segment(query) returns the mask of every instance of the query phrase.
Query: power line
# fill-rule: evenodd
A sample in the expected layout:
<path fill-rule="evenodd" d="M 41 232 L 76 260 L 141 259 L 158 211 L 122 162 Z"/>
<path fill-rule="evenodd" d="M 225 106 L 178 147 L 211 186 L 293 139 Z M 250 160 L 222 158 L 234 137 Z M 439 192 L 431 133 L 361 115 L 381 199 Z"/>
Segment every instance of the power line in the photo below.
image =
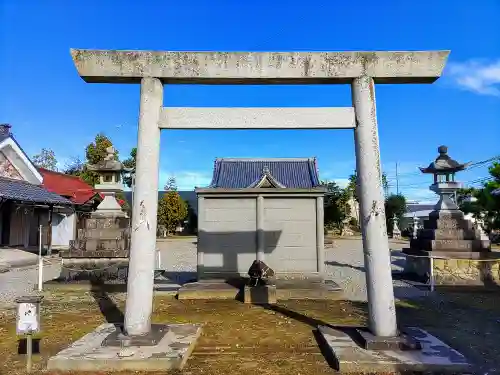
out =
<path fill-rule="evenodd" d="M 397 193 L 399 196 L 399 184 L 398 169 L 398 164 L 396 161 L 396 185 Z"/>
<path fill-rule="evenodd" d="M 484 165 L 497 160 L 500 160 L 500 155 L 496 155 L 484 160 L 476 162 L 471 163 L 466 169 L 466 170 L 478 168 Z M 388 177 L 387 179 L 393 181 L 401 177 L 406 177 L 420 175 L 423 173 L 419 171 L 403 173 L 399 173 L 399 171 L 396 171 L 396 178 L 392 178 Z"/>
<path fill-rule="evenodd" d="M 485 182 L 493 179 L 493 177 L 481 177 L 483 178 L 478 178 L 473 180 L 465 181 L 461 182 L 464 184 L 475 184 Z M 406 188 L 411 187 L 415 187 L 428 186 L 432 184 L 429 182 L 417 182 L 419 183 L 404 184 L 399 186 L 402 187 Z"/>

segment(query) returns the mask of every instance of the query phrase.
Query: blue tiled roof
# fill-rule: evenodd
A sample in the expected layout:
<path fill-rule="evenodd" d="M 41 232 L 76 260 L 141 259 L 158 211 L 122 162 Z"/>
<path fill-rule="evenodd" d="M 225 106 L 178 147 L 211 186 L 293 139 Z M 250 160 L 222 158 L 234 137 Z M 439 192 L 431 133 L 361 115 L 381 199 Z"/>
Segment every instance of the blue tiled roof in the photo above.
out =
<path fill-rule="evenodd" d="M 320 185 L 316 162 L 316 158 L 295 158 L 263 159 L 217 158 L 215 163 L 212 181 L 210 185 L 211 188 L 247 188 L 253 184 L 263 176 L 266 170 L 282 185 L 287 188 L 301 188 L 306 189 L 316 187 Z"/>
<path fill-rule="evenodd" d="M 72 205 L 72 202 L 65 198 L 64 198 L 57 194 L 47 191 L 43 187 L 22 181 L 1 177 L 0 178 L 0 198 L 11 200 L 43 204 L 48 204 L 66 206 Z"/>

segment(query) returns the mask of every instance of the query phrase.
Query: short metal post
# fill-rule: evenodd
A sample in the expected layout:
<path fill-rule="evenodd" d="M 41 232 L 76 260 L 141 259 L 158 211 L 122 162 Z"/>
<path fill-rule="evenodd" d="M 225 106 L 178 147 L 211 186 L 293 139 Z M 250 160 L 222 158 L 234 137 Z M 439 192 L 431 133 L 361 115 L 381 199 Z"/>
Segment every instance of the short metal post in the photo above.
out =
<path fill-rule="evenodd" d="M 157 260 L 156 258 L 157 262 L 156 269 L 161 269 L 161 253 L 160 249 L 156 249 L 157 253 Z"/>
<path fill-rule="evenodd" d="M 42 246 L 42 225 L 39 225 L 39 249 L 38 270 L 38 291 L 40 292 L 42 291 L 43 279 L 43 267 Z"/>
<path fill-rule="evenodd" d="M 433 292 L 434 292 L 435 286 L 434 274 L 433 265 L 433 258 L 432 256 L 428 259 L 430 259 L 430 291 Z"/>
<path fill-rule="evenodd" d="M 27 372 L 31 372 L 32 366 L 32 351 L 33 353 L 32 346 L 32 334 L 30 333 L 28 333 L 26 338 L 27 348 L 27 359 L 26 368 Z"/>

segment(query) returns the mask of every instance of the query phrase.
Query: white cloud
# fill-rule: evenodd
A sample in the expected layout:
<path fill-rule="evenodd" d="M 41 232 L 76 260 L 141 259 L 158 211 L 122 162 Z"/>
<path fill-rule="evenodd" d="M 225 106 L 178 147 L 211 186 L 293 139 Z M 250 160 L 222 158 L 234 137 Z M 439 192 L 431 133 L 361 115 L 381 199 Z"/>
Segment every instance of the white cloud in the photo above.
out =
<path fill-rule="evenodd" d="M 339 179 L 334 178 L 333 180 L 339 187 L 343 189 L 346 188 L 349 183 L 349 179 L 343 178 L 337 178 Z"/>
<path fill-rule="evenodd" d="M 193 171 L 183 171 L 177 172 L 161 171 L 159 177 L 159 189 L 162 190 L 165 185 L 170 177 L 175 177 L 177 185 L 178 190 L 192 190 L 196 187 L 205 187 L 209 185 L 211 181 L 212 176 L 211 174 Z"/>
<path fill-rule="evenodd" d="M 500 97 L 500 59 L 495 61 L 477 60 L 471 60 L 460 63 L 448 63 L 448 74 L 455 84 L 463 89 L 483 95 L 487 95 Z"/>

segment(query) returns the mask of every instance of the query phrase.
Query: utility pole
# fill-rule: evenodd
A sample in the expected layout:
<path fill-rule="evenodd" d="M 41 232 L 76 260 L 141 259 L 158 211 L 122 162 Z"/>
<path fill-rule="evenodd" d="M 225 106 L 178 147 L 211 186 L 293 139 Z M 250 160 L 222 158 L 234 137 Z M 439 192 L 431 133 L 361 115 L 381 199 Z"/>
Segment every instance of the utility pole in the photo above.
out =
<path fill-rule="evenodd" d="M 396 185 L 397 195 L 399 195 L 399 181 L 398 168 L 398 164 L 396 161 Z"/>

